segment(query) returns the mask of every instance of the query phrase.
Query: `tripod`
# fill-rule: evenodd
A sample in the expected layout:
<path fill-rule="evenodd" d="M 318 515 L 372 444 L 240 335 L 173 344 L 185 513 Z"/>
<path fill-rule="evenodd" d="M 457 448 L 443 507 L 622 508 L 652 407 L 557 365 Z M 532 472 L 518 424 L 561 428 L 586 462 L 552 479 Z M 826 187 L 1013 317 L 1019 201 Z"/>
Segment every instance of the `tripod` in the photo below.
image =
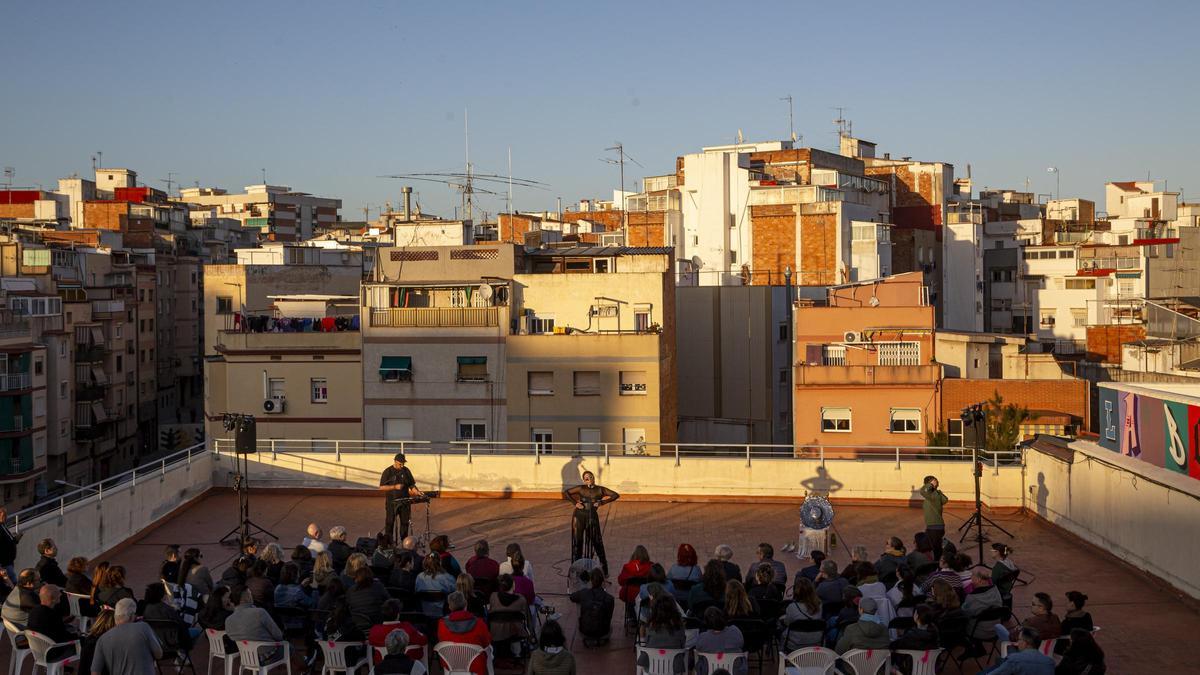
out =
<path fill-rule="evenodd" d="M 1013 538 L 1013 534 L 986 516 L 982 512 L 981 489 L 981 479 L 983 466 L 978 456 L 980 450 L 977 439 L 972 452 L 974 481 L 975 507 L 974 513 L 960 526 L 958 530 L 961 534 L 959 542 L 963 543 L 972 530 L 975 529 L 975 539 L 978 549 L 977 563 L 983 564 L 984 556 L 984 544 L 988 539 L 985 530 L 985 524 L 994 528 Z"/>
<path fill-rule="evenodd" d="M 239 523 L 232 530 L 219 540 L 222 544 L 231 543 L 232 538 L 238 536 L 238 546 L 243 546 L 253 535 L 264 534 L 273 539 L 279 539 L 275 535 L 253 522 L 250 516 L 249 493 L 248 458 L 246 453 L 235 452 L 235 463 L 234 488 L 238 495 L 239 501 Z"/>

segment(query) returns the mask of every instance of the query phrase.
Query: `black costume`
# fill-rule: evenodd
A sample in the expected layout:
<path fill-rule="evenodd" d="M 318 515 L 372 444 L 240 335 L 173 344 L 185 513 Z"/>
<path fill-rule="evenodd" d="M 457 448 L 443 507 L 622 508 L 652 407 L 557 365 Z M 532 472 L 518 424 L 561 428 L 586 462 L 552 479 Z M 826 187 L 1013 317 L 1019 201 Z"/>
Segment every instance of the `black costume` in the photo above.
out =
<path fill-rule="evenodd" d="M 591 546 L 607 577 L 608 567 L 602 538 L 602 534 L 597 508 L 619 499 L 619 493 L 598 485 L 591 486 L 581 485 L 564 490 L 564 498 L 575 504 L 583 504 L 583 508 L 574 509 L 572 521 L 572 562 L 584 557 L 585 544 Z"/>
<path fill-rule="evenodd" d="M 385 532 L 395 536 L 397 545 L 404 538 L 408 536 L 411 516 L 411 503 L 400 501 L 410 497 L 410 491 L 416 484 L 412 472 L 405 466 L 399 469 L 391 465 L 382 472 L 379 486 L 396 485 L 403 486 L 398 490 L 387 491 Z M 399 532 L 395 532 L 396 521 L 399 517 Z"/>

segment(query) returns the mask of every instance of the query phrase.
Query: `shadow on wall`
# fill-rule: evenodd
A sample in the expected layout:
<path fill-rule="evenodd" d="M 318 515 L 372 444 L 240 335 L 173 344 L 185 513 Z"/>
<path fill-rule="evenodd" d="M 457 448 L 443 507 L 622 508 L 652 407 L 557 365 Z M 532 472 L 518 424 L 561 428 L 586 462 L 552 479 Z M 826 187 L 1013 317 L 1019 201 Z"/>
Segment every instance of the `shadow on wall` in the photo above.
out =
<path fill-rule="evenodd" d="M 1044 472 L 1039 471 L 1037 478 L 1037 485 L 1030 488 L 1033 495 L 1036 511 L 1038 515 L 1044 519 L 1048 519 L 1048 511 L 1047 507 L 1048 495 L 1048 488 L 1046 484 L 1045 476 Z"/>
<path fill-rule="evenodd" d="M 817 475 L 803 480 L 801 484 L 809 494 L 829 497 L 834 492 L 838 491 L 844 487 L 844 484 L 831 477 L 826 467 L 821 466 L 817 468 Z"/>
<path fill-rule="evenodd" d="M 577 455 L 571 457 L 563 466 L 561 472 L 561 488 L 562 490 L 582 484 L 582 472 L 587 469 L 583 464 L 583 458 Z"/>

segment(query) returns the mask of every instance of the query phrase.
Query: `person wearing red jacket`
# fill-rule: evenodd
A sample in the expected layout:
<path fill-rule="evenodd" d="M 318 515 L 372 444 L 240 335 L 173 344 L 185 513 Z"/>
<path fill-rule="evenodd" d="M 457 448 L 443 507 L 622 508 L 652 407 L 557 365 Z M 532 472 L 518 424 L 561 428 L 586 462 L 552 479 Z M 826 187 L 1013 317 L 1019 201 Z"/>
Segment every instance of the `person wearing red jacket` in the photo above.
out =
<path fill-rule="evenodd" d="M 403 604 L 393 597 L 384 603 L 382 609 L 383 622 L 370 628 L 368 635 L 368 643 L 373 647 L 386 648 L 386 637 L 395 629 L 403 630 L 409 637 L 408 649 L 414 652 L 422 651 L 429 639 L 409 622 L 401 621 L 399 617 L 403 610 Z M 372 661 L 377 664 L 382 660 L 382 656 L 375 650 Z"/>
<path fill-rule="evenodd" d="M 648 552 L 645 546 L 639 544 L 634 549 L 630 559 L 622 568 L 617 579 L 619 586 L 619 597 L 625 604 L 625 621 L 627 626 L 632 625 L 636 626 L 637 622 L 634 609 L 636 600 L 639 595 L 641 587 L 648 579 L 652 565 Z"/>
<path fill-rule="evenodd" d="M 491 643 L 491 635 L 485 622 L 467 610 L 467 599 L 461 592 L 455 591 L 448 596 L 447 603 L 451 614 L 439 620 L 437 630 L 439 643 L 446 642 L 477 645 L 486 649 Z M 470 671 L 475 675 L 488 675 L 487 655 L 482 653 L 470 663 Z"/>

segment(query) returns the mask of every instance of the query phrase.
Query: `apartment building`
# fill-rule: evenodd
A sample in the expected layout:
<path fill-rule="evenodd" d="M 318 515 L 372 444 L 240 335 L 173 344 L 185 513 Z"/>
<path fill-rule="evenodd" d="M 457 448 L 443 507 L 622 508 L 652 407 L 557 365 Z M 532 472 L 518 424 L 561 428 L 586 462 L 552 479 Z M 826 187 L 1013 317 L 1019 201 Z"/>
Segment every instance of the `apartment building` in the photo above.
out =
<path fill-rule="evenodd" d="M 258 438 L 264 442 L 273 439 L 310 439 L 314 449 L 323 449 L 325 440 L 362 438 L 362 369 L 357 294 L 338 296 L 316 294 L 270 295 L 274 310 L 268 321 L 239 321 L 217 330 L 216 355 L 205 360 L 205 415 L 208 438 L 227 438 L 221 419 L 227 413 L 253 414 L 256 418 Z"/>
<path fill-rule="evenodd" d="M 0 190 L 0 219 L 7 221 L 39 222 L 49 224 L 66 223 L 69 218 L 69 202 L 63 195 L 43 190 L 10 190 Z"/>
<path fill-rule="evenodd" d="M 313 196 L 308 193 L 293 191 L 290 187 L 262 184 L 246 186 L 244 193 L 232 194 L 223 189 L 212 187 L 182 188 L 179 201 L 204 207 L 217 207 L 217 217 L 237 219 L 243 227 L 257 230 L 262 241 L 302 241 L 311 238 L 317 228 L 328 227 L 340 220 L 339 212 L 341 205 L 340 199 Z"/>
<path fill-rule="evenodd" d="M 908 447 L 925 445 L 925 432 L 937 429 L 941 419 L 938 386 L 943 372 L 935 357 L 935 316 L 921 272 L 911 272 L 869 282 L 830 287 L 824 306 L 800 303 L 793 312 L 796 356 L 793 412 L 795 444 L 833 446 L 852 455 L 855 447 L 869 445 Z"/>
<path fill-rule="evenodd" d="M 10 309 L 14 296 L 5 297 L 6 306 L 0 309 L 0 478 L 5 504 L 18 507 L 26 505 L 45 492 L 44 476 L 47 463 L 48 436 L 52 431 L 48 417 L 48 358 L 45 346 L 33 340 L 33 325 L 27 312 L 28 302 Z"/>

